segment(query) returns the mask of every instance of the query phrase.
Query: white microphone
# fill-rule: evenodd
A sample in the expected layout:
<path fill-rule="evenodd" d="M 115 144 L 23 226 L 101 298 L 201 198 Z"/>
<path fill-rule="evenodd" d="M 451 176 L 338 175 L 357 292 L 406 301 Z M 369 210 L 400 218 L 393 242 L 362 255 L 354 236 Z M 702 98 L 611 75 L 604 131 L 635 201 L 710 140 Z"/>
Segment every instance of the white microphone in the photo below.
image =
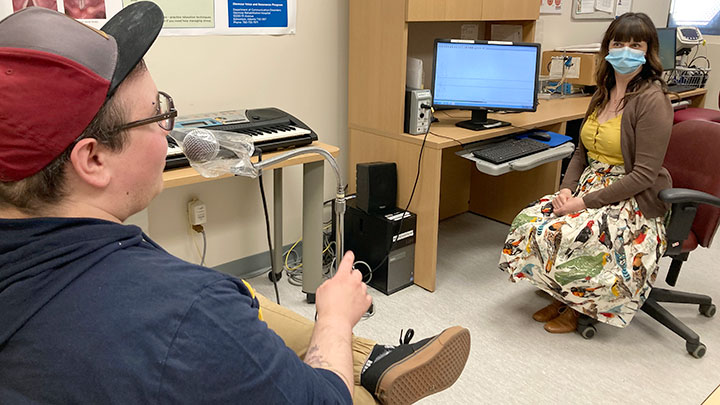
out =
<path fill-rule="evenodd" d="M 238 157 L 252 156 L 254 149 L 252 138 L 248 135 L 223 131 L 212 130 L 204 128 L 196 128 L 186 132 L 180 143 L 182 149 L 185 156 L 192 162 L 199 163 L 203 163 L 217 159 L 222 147 L 236 153 Z M 175 130 L 182 133 L 186 131 L 180 130 Z"/>

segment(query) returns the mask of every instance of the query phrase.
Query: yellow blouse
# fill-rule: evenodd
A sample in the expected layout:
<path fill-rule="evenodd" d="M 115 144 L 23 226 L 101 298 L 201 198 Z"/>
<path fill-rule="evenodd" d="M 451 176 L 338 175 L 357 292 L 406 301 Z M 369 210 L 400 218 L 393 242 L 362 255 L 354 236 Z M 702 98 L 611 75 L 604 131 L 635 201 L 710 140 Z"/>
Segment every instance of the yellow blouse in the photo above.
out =
<path fill-rule="evenodd" d="M 616 165 L 624 165 L 621 147 L 621 122 L 622 114 L 608 120 L 600 125 L 597 120 L 597 110 L 586 119 L 580 134 L 581 139 L 589 157 L 593 159 L 607 164 Z"/>

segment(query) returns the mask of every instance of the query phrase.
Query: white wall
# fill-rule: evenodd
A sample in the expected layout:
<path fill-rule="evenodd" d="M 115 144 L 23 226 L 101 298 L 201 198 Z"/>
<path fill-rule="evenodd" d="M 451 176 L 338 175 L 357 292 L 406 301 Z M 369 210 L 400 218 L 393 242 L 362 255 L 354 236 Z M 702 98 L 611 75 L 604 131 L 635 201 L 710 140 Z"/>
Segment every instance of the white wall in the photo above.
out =
<path fill-rule="evenodd" d="M 304 0 L 298 2 L 297 34 L 292 36 L 277 36 L 160 37 L 145 59 L 159 87 L 172 95 L 182 115 L 235 108 L 276 106 L 299 117 L 319 134 L 321 141 L 339 146 L 341 150 L 340 166 L 345 174 L 347 147 L 347 77 L 348 1 Z M 209 221 L 206 227 L 209 244 L 207 262 L 210 267 L 267 250 L 257 181 L 243 178 L 234 178 L 166 190 L 152 204 L 149 209 L 133 219 L 143 226 L 152 238 L 174 254 L 191 261 L 198 261 L 198 256 L 186 220 L 186 203 L 192 197 L 198 197 L 207 204 Z M 572 20 L 569 7 L 560 15 L 541 15 L 535 37 L 547 49 L 564 45 L 598 42 L 610 21 Z M 301 169 L 294 168 L 285 170 L 285 244 L 292 242 L 301 235 Z M 665 27 L 670 0 L 634 0 L 633 10 L 648 13 L 658 27 Z M 717 96 L 720 89 L 720 72 L 711 72 L 706 106 L 717 109 Z M 708 37 L 707 55 L 720 70 L 720 37 Z M 334 176 L 326 169 L 325 198 L 332 198 L 334 187 Z M 272 181 L 266 181 L 266 194 L 271 198 Z"/>
<path fill-rule="evenodd" d="M 289 36 L 230 36 L 160 37 L 147 55 L 146 62 L 159 88 L 171 94 L 181 115 L 230 109 L 274 106 L 293 114 L 314 129 L 322 142 L 339 146 L 342 152 L 341 167 L 344 173 L 347 141 L 347 79 L 348 1 L 298 0 L 297 34 Z M 153 239 L 172 253 L 187 260 L 198 261 L 198 255 L 188 230 L 186 204 L 191 197 L 198 197 L 207 204 L 208 222 L 205 227 L 209 242 L 206 264 L 213 266 L 267 250 L 264 222 L 257 180 L 242 178 L 232 178 L 165 190 L 151 205 L 147 211 L 135 217 L 136 223 L 143 225 Z M 297 239 L 301 232 L 301 168 L 285 169 L 285 244 Z M 326 168 L 326 198 L 334 196 L 335 176 Z M 265 186 L 272 216 L 272 176 L 268 176 Z"/>
<path fill-rule="evenodd" d="M 709 108 L 718 109 L 720 108 L 718 101 L 720 90 L 720 36 L 704 36 L 707 42 L 705 55 L 710 59 L 712 71 L 710 73 L 706 87 L 708 91 L 705 102 L 705 107 Z M 702 55 L 703 50 L 698 54 Z M 702 66 L 699 61 L 698 65 Z"/>
<path fill-rule="evenodd" d="M 571 0 L 564 3 L 563 14 L 541 14 L 536 31 L 536 40 L 541 42 L 544 50 L 552 49 L 556 47 L 596 42 L 600 42 L 605 31 L 612 20 L 576 20 L 571 17 Z M 632 11 L 646 13 L 653 21 L 657 27 L 665 27 L 670 4 L 670 0 L 634 0 L 632 4 Z"/>
<path fill-rule="evenodd" d="M 543 50 L 553 49 L 554 47 L 600 42 L 603 34 L 611 20 L 574 20 L 571 16 L 571 8 L 572 2 L 567 1 L 562 14 L 556 15 L 545 14 L 541 15 L 536 28 L 536 41 L 541 42 Z M 705 105 L 709 108 L 718 108 L 718 94 L 720 90 L 720 36 L 707 36 L 707 47 L 699 49 L 700 56 L 705 52 L 709 59 L 716 64 L 715 72 L 711 72 L 706 87 L 708 91 Z M 653 21 L 658 28 L 666 27 L 670 3 L 670 0 L 633 0 L 632 11 L 646 13 Z"/>

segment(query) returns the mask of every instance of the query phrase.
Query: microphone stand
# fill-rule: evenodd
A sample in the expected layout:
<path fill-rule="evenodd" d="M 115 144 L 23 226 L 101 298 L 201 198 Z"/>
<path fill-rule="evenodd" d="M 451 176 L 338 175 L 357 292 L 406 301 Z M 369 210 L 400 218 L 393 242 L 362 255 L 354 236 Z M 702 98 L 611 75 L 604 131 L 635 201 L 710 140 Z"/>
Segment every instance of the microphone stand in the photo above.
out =
<path fill-rule="evenodd" d="M 335 173 L 337 186 L 335 200 L 334 199 L 336 230 L 335 229 L 336 252 L 336 259 L 335 268 L 331 275 L 334 275 L 338 268 L 344 252 L 344 216 L 346 209 L 345 190 L 337 162 L 333 156 L 323 148 L 310 146 L 291 150 L 281 154 L 265 159 L 252 165 L 258 170 L 258 174 L 261 174 L 263 168 L 265 168 L 299 155 L 310 154 L 318 154 L 327 160 Z M 275 241 L 277 250 L 277 244 L 282 242 Z"/>

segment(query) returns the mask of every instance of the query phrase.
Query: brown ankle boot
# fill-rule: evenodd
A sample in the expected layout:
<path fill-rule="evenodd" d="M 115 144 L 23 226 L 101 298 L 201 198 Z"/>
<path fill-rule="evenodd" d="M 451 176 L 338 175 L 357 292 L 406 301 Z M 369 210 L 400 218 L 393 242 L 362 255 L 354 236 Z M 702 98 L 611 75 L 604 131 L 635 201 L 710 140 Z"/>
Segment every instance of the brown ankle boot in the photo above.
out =
<path fill-rule="evenodd" d="M 551 333 L 569 333 L 575 331 L 577 328 L 578 320 L 580 313 L 566 306 L 560 309 L 560 315 L 545 324 L 544 329 Z"/>
<path fill-rule="evenodd" d="M 533 319 L 539 322 L 547 322 L 555 318 L 559 315 L 559 310 L 566 305 L 558 300 L 553 300 L 553 302 L 547 306 L 539 310 L 532 315 Z"/>

